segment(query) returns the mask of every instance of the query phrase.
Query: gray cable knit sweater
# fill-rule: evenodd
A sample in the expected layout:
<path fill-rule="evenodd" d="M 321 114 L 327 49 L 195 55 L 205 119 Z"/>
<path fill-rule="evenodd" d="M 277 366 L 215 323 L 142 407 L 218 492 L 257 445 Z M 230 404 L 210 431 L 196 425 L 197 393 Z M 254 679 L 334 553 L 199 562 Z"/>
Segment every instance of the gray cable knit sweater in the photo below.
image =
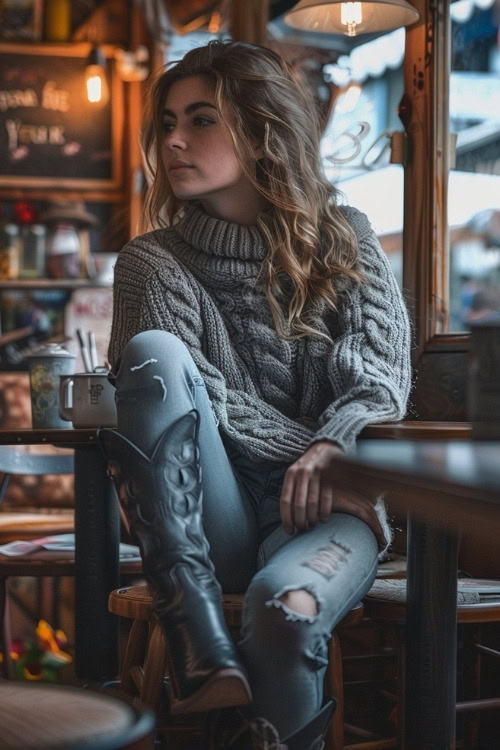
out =
<path fill-rule="evenodd" d="M 332 343 L 317 336 L 287 342 L 277 336 L 263 287 L 255 282 L 267 248 L 258 227 L 233 224 L 208 216 L 197 204 L 191 204 L 180 222 L 171 228 L 154 231 L 133 240 L 121 251 L 115 268 L 114 309 L 109 355 L 110 363 L 115 364 L 126 342 L 140 331 L 159 328 L 174 333 L 186 344 L 203 378 L 224 439 L 229 438 L 240 451 L 254 459 L 293 462 L 313 443 L 327 438 L 348 452 L 353 446 L 357 435 L 367 424 L 403 418 L 410 386 L 410 330 L 404 303 L 388 262 L 364 214 L 352 208 L 342 208 L 358 239 L 360 251 L 359 267 L 368 280 L 342 291 L 338 313 L 318 305 L 319 324 L 331 334 Z"/>

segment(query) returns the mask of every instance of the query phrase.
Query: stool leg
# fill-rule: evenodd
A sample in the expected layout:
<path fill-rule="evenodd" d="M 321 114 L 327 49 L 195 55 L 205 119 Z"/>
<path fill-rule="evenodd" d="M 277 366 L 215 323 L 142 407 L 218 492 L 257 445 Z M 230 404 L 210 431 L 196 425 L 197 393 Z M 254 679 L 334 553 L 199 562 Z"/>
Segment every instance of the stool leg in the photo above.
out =
<path fill-rule="evenodd" d="M 334 716 L 327 733 L 325 750 L 343 750 L 344 746 L 344 708 L 342 656 L 339 638 L 335 630 L 329 643 L 328 656 L 328 665 L 325 680 L 325 691 L 327 695 L 336 698 L 337 702 L 337 706 Z"/>
<path fill-rule="evenodd" d="M 464 698 L 468 700 L 480 699 L 481 695 L 481 652 L 476 648 L 476 644 L 481 644 L 482 638 L 482 628 L 479 623 L 476 627 L 469 625 L 464 628 L 464 662 L 465 678 L 466 684 L 471 686 L 471 693 Z M 467 712 L 464 717 L 464 746 L 465 750 L 472 750 L 479 747 L 479 711 Z"/>
<path fill-rule="evenodd" d="M 138 665 L 142 666 L 144 663 L 147 646 L 149 631 L 149 622 L 141 620 L 134 620 L 132 624 L 127 643 L 122 670 L 122 674 L 120 684 L 120 688 L 128 694 L 137 695 L 138 692 L 132 676 L 132 669 Z"/>
<path fill-rule="evenodd" d="M 0 580 L 0 612 L 1 634 L 1 646 L 3 659 L 2 670 L 4 678 L 9 679 L 13 679 L 14 673 L 12 661 L 10 654 L 11 635 L 8 593 L 8 579 L 2 577 Z"/>
<path fill-rule="evenodd" d="M 162 626 L 158 623 L 154 623 L 144 664 L 144 675 L 142 688 L 140 697 L 142 703 L 146 705 L 152 709 L 158 717 L 160 709 L 161 695 L 166 670 L 167 654 L 166 638 Z"/>
<path fill-rule="evenodd" d="M 401 628 L 396 626 L 396 634 L 399 641 L 398 672 L 397 701 L 397 737 L 399 750 L 405 750 L 406 746 L 405 735 L 405 708 L 406 686 L 406 628 Z"/>

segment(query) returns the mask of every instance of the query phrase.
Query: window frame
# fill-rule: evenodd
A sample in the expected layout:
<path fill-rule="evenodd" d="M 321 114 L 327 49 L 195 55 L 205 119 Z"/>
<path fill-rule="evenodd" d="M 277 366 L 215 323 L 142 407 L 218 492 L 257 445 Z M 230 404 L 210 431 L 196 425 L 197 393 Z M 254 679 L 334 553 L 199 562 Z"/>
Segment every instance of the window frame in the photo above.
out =
<path fill-rule="evenodd" d="M 407 135 L 408 153 L 404 182 L 403 271 L 403 286 L 414 328 L 415 348 L 412 356 L 416 365 L 426 352 L 467 352 L 470 338 L 468 333 L 447 333 L 449 309 L 449 269 L 448 178 L 450 162 L 449 105 L 449 84 L 451 65 L 451 35 L 450 6 L 448 0 L 414 0 L 413 4 L 420 13 L 420 21 L 407 29 L 404 66 L 405 106 L 400 114 Z"/>

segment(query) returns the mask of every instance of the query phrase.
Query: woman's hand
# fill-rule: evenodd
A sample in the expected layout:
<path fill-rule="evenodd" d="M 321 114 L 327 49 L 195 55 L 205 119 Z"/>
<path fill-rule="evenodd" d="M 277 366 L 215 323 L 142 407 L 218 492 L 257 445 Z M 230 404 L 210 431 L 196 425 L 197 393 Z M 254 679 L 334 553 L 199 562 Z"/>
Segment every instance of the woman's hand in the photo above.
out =
<path fill-rule="evenodd" d="M 313 527 L 319 522 L 327 522 L 333 512 L 341 512 L 355 516 L 366 522 L 375 534 L 380 545 L 385 546 L 385 538 L 372 502 L 367 498 L 350 491 L 336 492 L 331 477 L 327 480 L 327 473 L 331 466 L 331 459 L 342 453 L 341 449 L 333 443 L 322 441 L 316 443 L 307 450 L 302 457 L 289 467 L 285 475 L 280 501 L 280 510 L 282 522 L 286 532 L 292 534 L 295 530 L 302 531 Z"/>

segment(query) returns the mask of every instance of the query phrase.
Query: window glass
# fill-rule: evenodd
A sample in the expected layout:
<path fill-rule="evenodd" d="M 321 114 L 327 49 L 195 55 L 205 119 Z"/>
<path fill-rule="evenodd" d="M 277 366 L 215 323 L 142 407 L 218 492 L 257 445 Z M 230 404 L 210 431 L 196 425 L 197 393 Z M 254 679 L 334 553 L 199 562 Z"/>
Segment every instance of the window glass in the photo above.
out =
<path fill-rule="evenodd" d="M 336 95 L 322 144 L 323 165 L 327 178 L 341 191 L 341 202 L 351 205 L 366 213 L 387 255 L 400 285 L 402 280 L 403 177 L 403 166 L 390 163 L 390 132 L 404 130 L 396 112 L 404 91 L 403 64 L 405 44 L 405 30 L 400 29 L 353 48 L 349 56 L 340 56 L 335 65 L 326 65 L 324 69 L 325 78 L 330 86 L 336 87 Z"/>
<path fill-rule="evenodd" d="M 206 45 L 212 40 L 217 39 L 224 41 L 230 41 L 230 36 L 224 32 L 214 34 L 204 30 L 200 30 L 182 35 L 172 32 L 169 38 L 169 43 L 166 47 L 164 56 L 165 64 L 169 64 L 174 63 L 182 59 L 186 53 L 195 48 Z"/>
<path fill-rule="evenodd" d="M 448 214 L 450 233 L 450 307 L 449 330 L 453 332 L 467 330 L 473 322 L 500 313 L 500 59 L 499 42 L 500 0 L 457 0 L 451 7 L 450 131 L 457 134 L 456 163 L 449 176 L 449 201 Z"/>

